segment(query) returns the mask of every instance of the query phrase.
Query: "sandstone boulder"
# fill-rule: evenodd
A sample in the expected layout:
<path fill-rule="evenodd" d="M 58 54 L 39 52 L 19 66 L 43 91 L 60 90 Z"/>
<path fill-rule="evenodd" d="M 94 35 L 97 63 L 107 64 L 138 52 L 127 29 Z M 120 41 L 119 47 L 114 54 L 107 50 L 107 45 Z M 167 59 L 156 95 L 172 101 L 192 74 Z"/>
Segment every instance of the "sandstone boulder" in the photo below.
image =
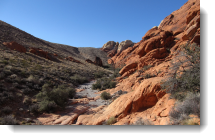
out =
<path fill-rule="evenodd" d="M 108 52 L 108 57 L 112 57 L 117 53 L 118 45 L 119 47 L 119 42 L 116 42 L 116 43 L 113 49 Z"/>
<path fill-rule="evenodd" d="M 15 50 L 21 52 L 22 53 L 26 53 L 26 48 L 19 44 L 13 41 L 11 42 L 3 42 L 3 46 L 4 45 L 11 49 L 11 50 Z"/>
<path fill-rule="evenodd" d="M 124 40 L 126 41 L 122 41 L 119 45 L 117 51 L 117 53 L 121 53 L 121 52 L 129 47 L 131 47 L 135 44 L 130 40 Z"/>
<path fill-rule="evenodd" d="M 105 43 L 101 49 L 102 50 L 106 52 L 107 52 L 113 49 L 116 43 L 117 42 L 111 41 L 107 41 L 109 42 Z"/>
<path fill-rule="evenodd" d="M 124 67 L 120 70 L 119 74 L 122 75 L 128 71 L 132 69 L 135 69 L 138 65 L 138 63 L 132 63 L 130 64 L 129 64 Z"/>

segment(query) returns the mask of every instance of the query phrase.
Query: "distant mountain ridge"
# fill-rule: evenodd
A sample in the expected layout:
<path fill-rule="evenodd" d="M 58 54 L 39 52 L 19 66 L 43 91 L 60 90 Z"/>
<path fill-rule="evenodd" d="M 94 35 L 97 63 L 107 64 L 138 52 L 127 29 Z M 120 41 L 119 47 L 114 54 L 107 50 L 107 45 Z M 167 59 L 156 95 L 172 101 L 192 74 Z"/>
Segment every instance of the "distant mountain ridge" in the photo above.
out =
<path fill-rule="evenodd" d="M 71 56 L 77 59 L 84 61 L 87 59 L 91 59 L 93 62 L 96 56 L 101 58 L 105 65 L 107 62 L 108 58 L 106 52 L 101 51 L 99 48 L 87 47 L 77 47 L 66 45 L 56 43 L 52 43 L 36 37 L 24 31 L 20 30 L 20 29 L 9 24 L 5 22 L 0 20 L 0 47 L 4 45 L 1 44 L 4 42 L 9 42 L 14 41 L 25 47 L 27 50 L 28 52 L 31 47 L 36 48 L 41 48 L 41 49 L 50 53 L 55 53 L 64 58 L 70 56 Z"/>

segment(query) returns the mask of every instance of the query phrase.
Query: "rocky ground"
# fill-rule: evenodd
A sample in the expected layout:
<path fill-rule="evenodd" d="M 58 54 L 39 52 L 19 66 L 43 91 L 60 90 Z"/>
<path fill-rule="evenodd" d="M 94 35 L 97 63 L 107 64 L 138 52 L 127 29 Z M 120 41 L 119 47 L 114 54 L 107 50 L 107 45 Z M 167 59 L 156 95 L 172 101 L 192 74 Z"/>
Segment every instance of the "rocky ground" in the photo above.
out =
<path fill-rule="evenodd" d="M 87 83 L 80 85 L 79 86 L 76 90 L 77 91 L 75 99 L 70 99 L 68 105 L 69 106 L 66 106 L 65 110 L 57 112 L 53 114 L 47 114 L 45 113 L 41 115 L 38 119 L 43 125 L 68 125 L 75 124 L 77 120 L 76 119 L 80 116 L 78 115 L 92 113 L 96 110 L 104 108 L 110 101 L 107 101 L 100 99 L 100 95 L 98 92 L 98 90 L 94 90 L 92 89 L 92 85 L 97 81 L 93 80 L 88 83 Z"/>

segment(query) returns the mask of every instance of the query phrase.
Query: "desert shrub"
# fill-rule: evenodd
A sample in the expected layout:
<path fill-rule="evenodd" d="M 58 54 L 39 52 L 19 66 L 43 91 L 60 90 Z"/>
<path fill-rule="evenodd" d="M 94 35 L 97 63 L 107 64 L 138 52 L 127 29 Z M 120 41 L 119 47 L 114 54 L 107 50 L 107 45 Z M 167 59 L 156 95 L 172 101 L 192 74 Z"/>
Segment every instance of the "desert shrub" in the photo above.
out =
<path fill-rule="evenodd" d="M 147 119 L 139 118 L 136 122 L 135 121 L 133 125 L 153 125 L 153 123 Z"/>
<path fill-rule="evenodd" d="M 110 93 L 104 92 L 102 92 L 100 96 L 102 100 L 106 100 L 111 99 L 111 97 Z"/>
<path fill-rule="evenodd" d="M 19 84 L 16 82 L 12 84 L 12 87 L 15 88 L 19 87 Z"/>
<path fill-rule="evenodd" d="M 73 99 L 74 98 L 76 94 L 76 90 L 73 88 L 67 88 L 66 90 L 68 91 L 69 97 L 69 98 Z"/>
<path fill-rule="evenodd" d="M 70 77 L 71 80 L 78 84 L 88 83 L 86 82 L 90 81 L 85 77 L 75 74 L 75 75 Z M 64 78 L 64 77 L 63 76 L 63 78 Z"/>
<path fill-rule="evenodd" d="M 32 83 L 38 83 L 38 78 L 36 78 L 32 75 L 31 75 L 25 80 Z"/>
<path fill-rule="evenodd" d="M 0 104 L 4 104 L 6 101 L 10 100 L 14 100 L 15 98 L 13 94 L 11 92 L 7 91 L 2 91 L 4 92 L 0 93 Z"/>
<path fill-rule="evenodd" d="M 5 75 L 2 71 L 0 74 L 0 80 L 7 78 L 6 77 L 6 73 Z"/>
<path fill-rule="evenodd" d="M 34 70 L 36 70 L 41 71 L 43 68 L 41 65 L 37 64 L 34 66 Z"/>
<path fill-rule="evenodd" d="M 2 63 L 6 65 L 9 64 L 8 60 L 3 60 Z"/>
<path fill-rule="evenodd" d="M 26 88 L 22 90 L 22 93 L 26 95 L 30 94 L 32 91 L 30 88 L 26 87 Z"/>
<path fill-rule="evenodd" d="M 188 119 L 189 119 L 189 115 L 192 114 L 197 115 L 200 119 L 200 94 L 196 95 L 196 94 L 192 95 L 189 95 L 184 101 L 179 103 L 170 111 L 169 115 L 170 117 L 173 122 L 173 124 L 179 124 Z"/>
<path fill-rule="evenodd" d="M 35 114 L 39 113 L 39 105 L 38 104 L 34 104 L 30 106 L 29 105 L 29 109 L 31 113 Z"/>
<path fill-rule="evenodd" d="M 152 65 L 146 65 L 143 67 L 144 71 L 145 71 L 152 67 Z"/>
<path fill-rule="evenodd" d="M 16 68 L 13 67 L 9 70 L 12 72 L 17 74 L 18 73 L 22 71 Z"/>
<path fill-rule="evenodd" d="M 115 71 L 114 72 L 112 76 L 110 77 L 113 79 L 117 77 L 118 77 L 122 76 L 119 74 L 119 72 L 121 69 L 122 68 L 117 68 L 113 70 Z"/>
<path fill-rule="evenodd" d="M 64 85 L 60 85 L 57 87 L 51 88 L 49 84 L 44 84 L 43 88 L 42 86 L 42 91 L 37 94 L 36 97 L 38 101 L 40 101 L 39 105 L 40 111 L 46 111 L 46 113 L 48 109 L 52 109 L 52 108 L 57 106 L 61 107 L 65 107 L 69 98 L 73 98 L 75 95 L 75 89 L 68 87 L 67 87 Z"/>
<path fill-rule="evenodd" d="M 69 98 L 69 94 L 68 90 L 63 87 L 65 86 L 58 86 L 58 88 L 55 87 L 48 95 L 50 100 L 54 101 L 58 106 L 64 107 Z"/>
<path fill-rule="evenodd" d="M 0 118 L 0 124 L 3 125 L 18 125 L 19 124 L 17 120 L 11 115 L 7 115 L 9 116 L 5 116 L 2 118 Z"/>
<path fill-rule="evenodd" d="M 101 78 L 106 74 L 102 71 L 97 71 L 99 72 L 94 73 L 94 77 L 97 78 Z"/>
<path fill-rule="evenodd" d="M 182 101 L 186 98 L 184 97 L 186 93 L 192 94 L 196 94 L 200 92 L 200 47 L 195 44 L 186 44 L 184 47 L 184 51 L 182 52 L 181 53 L 175 61 L 177 61 L 172 63 L 174 63 L 174 67 L 171 69 L 176 72 L 174 73 L 172 78 L 170 78 L 165 82 L 162 84 L 162 88 L 167 90 L 167 92 L 171 93 L 171 98 L 175 98 L 180 100 Z M 190 69 L 186 69 L 182 66 L 181 65 L 186 62 L 190 64 L 189 65 Z M 179 72 L 183 72 L 183 74 L 178 76 L 177 73 Z M 180 70 L 179 69 L 180 65 L 183 69 L 182 71 Z M 182 59 L 180 59 L 184 57 L 188 58 L 186 60 Z M 182 95 L 181 92 L 184 92 Z"/>
<path fill-rule="evenodd" d="M 14 80 L 10 77 L 6 77 L 8 78 L 5 78 L 5 81 L 9 83 L 13 83 Z"/>
<path fill-rule="evenodd" d="M 102 79 L 97 79 L 96 83 L 92 85 L 92 88 L 95 89 L 103 90 L 113 88 L 115 88 L 117 83 L 111 80 L 111 78 L 100 78 Z"/>
<path fill-rule="evenodd" d="M 44 100 L 40 102 L 39 105 L 39 109 L 37 109 L 41 112 L 45 112 L 50 113 L 52 112 L 56 109 L 57 105 L 53 102 L 55 101 L 53 101 Z"/>
<path fill-rule="evenodd" d="M 117 121 L 115 117 L 111 117 L 106 121 L 106 125 L 110 125 L 116 123 Z"/>
<path fill-rule="evenodd" d="M 1 114 L 6 114 L 7 115 L 12 113 L 12 108 L 8 107 L 10 106 L 6 106 L 4 107 L 0 110 L 1 112 Z"/>
<path fill-rule="evenodd" d="M 29 65 L 27 61 L 25 60 L 21 60 L 20 64 L 21 62 L 21 66 L 25 67 L 25 68 L 29 67 Z"/>
<path fill-rule="evenodd" d="M 115 88 L 117 83 L 112 81 L 109 83 L 109 88 Z"/>
<path fill-rule="evenodd" d="M 143 78 L 146 79 L 151 78 L 153 76 L 148 73 L 144 75 Z"/>
<path fill-rule="evenodd" d="M 9 59 L 9 63 L 13 63 L 11 64 L 16 63 L 16 60 L 14 59 Z"/>
<path fill-rule="evenodd" d="M 92 89 L 96 90 L 97 89 L 101 89 L 101 81 L 97 80 L 95 84 L 92 85 Z"/>

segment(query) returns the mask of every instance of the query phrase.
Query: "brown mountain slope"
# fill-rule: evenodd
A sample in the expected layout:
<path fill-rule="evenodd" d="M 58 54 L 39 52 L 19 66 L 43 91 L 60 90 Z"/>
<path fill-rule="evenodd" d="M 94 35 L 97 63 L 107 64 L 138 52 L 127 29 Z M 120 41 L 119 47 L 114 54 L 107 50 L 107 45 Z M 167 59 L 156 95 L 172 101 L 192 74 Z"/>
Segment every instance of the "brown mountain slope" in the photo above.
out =
<path fill-rule="evenodd" d="M 85 61 L 86 59 L 90 59 L 93 61 L 94 61 L 96 56 L 101 58 L 104 64 L 105 64 L 106 66 L 108 57 L 106 57 L 105 52 L 101 51 L 100 49 L 88 47 L 81 47 L 79 48 L 67 45 L 60 44 L 54 43 L 49 42 L 38 38 L 31 35 L 13 26 L 2 21 L 0 21 L 0 46 L 4 46 L 1 44 L 4 42 L 9 42 L 14 41 L 25 47 L 27 50 L 28 51 L 31 47 L 36 48 L 40 48 L 43 50 L 52 54 L 56 54 L 61 57 L 64 58 L 70 56 L 74 57 L 75 58 L 80 61 Z"/>
<path fill-rule="evenodd" d="M 101 58 L 105 66 L 107 63 L 107 54 L 96 48 L 79 48 L 55 43 L 51 43 L 35 37 L 21 30 L 2 21 L 0 21 L 0 124 L 38 124 L 37 115 L 46 111 L 57 110 L 62 110 L 62 106 L 60 106 L 59 101 L 62 100 L 62 105 L 72 98 L 76 87 L 81 84 L 88 82 L 92 79 L 101 71 L 107 75 L 113 73 L 113 72 L 96 65 L 84 61 L 88 58 L 94 61 L 97 56 Z M 52 89 L 53 93 L 57 94 L 54 103 L 49 102 L 50 99 L 45 101 L 44 105 L 42 101 L 37 101 L 36 97 L 43 89 L 45 90 Z M 48 85 L 48 87 L 43 88 L 44 85 Z M 38 108 L 43 108 L 42 111 Z M 44 110 L 45 106 L 46 110 Z"/>

